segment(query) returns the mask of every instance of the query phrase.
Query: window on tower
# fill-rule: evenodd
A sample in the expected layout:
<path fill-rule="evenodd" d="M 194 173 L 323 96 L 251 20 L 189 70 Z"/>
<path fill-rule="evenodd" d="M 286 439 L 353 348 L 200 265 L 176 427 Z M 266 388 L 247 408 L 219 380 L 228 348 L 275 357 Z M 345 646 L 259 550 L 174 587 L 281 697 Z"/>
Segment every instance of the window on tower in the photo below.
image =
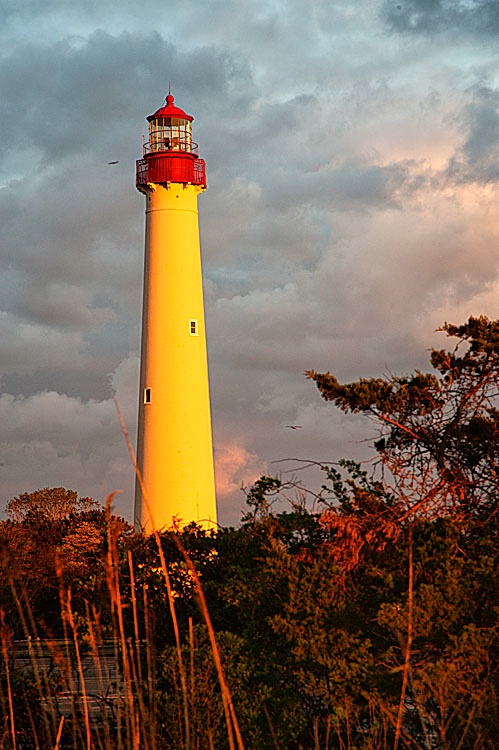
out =
<path fill-rule="evenodd" d="M 198 326 L 198 321 L 195 319 L 190 319 L 189 324 L 190 335 L 196 336 L 199 335 Z"/>
<path fill-rule="evenodd" d="M 150 387 L 146 387 L 144 390 L 144 404 L 150 404 L 151 402 L 151 389 Z"/>

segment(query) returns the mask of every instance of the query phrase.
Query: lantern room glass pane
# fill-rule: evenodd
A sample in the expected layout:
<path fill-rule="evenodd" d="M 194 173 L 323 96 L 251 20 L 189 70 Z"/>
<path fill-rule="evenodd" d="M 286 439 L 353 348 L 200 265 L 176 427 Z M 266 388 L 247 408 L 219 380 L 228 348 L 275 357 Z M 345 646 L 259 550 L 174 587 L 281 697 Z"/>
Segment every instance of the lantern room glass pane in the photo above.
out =
<path fill-rule="evenodd" d="M 178 118 L 159 118 L 150 121 L 150 151 L 153 152 L 174 150 L 172 151 L 181 151 L 190 153 L 192 150 L 192 140 L 191 123 L 186 120 Z"/>

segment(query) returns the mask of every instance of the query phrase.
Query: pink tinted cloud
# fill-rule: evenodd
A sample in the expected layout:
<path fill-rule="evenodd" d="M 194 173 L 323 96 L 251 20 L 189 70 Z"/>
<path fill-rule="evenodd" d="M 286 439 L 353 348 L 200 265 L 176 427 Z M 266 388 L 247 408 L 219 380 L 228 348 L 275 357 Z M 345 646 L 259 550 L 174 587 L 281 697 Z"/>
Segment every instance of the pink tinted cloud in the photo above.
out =
<path fill-rule="evenodd" d="M 264 467 L 258 456 L 246 450 L 243 446 L 233 442 L 216 448 L 215 453 L 216 490 L 218 498 L 222 499 L 252 484 L 264 471 Z"/>

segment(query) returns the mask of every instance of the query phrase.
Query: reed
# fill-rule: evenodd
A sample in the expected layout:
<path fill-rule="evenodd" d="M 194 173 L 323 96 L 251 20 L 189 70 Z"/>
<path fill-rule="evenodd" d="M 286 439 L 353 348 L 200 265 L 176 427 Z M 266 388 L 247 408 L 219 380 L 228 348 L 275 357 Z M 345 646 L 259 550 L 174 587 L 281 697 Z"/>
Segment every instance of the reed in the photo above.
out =
<path fill-rule="evenodd" d="M 71 586 L 65 581 L 64 561 L 59 555 L 55 562 L 59 604 L 59 632 L 55 634 L 46 622 L 38 622 L 21 584 L 11 578 L 10 585 L 23 637 L 16 639 L 0 605 L 0 707 L 5 718 L 0 727 L 0 750 L 154 750 L 165 747 L 164 695 L 158 687 L 158 668 L 168 657 L 158 653 L 156 642 L 155 612 L 151 607 L 146 576 L 137 578 L 138 569 L 131 548 L 126 549 L 126 559 L 120 551 L 120 531 L 124 524 L 111 513 L 111 495 L 106 503 L 105 548 L 102 563 L 106 617 L 104 626 L 102 618 L 103 603 L 86 601 L 83 616 L 80 603 L 77 611 Z M 206 721 L 203 712 L 207 707 L 199 697 L 196 630 L 190 617 L 183 632 L 176 611 L 176 597 L 160 535 L 156 533 L 154 539 L 173 634 L 175 659 L 168 666 L 169 673 L 175 675 L 176 689 L 172 700 L 179 709 L 176 726 L 168 729 L 176 750 L 195 750 L 214 747 L 211 730 L 201 739 L 200 729 Z M 199 576 L 178 535 L 173 535 L 191 580 L 211 646 L 213 662 L 219 685 L 218 693 L 225 715 L 228 750 L 245 750 L 220 652 Z"/>

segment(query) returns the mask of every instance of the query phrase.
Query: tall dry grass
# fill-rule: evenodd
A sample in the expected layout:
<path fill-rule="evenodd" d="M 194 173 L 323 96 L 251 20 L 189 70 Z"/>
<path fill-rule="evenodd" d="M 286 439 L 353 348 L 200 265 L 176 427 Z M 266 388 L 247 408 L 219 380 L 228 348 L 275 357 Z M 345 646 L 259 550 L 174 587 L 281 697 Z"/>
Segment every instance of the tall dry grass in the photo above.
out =
<path fill-rule="evenodd" d="M 86 601 L 84 617 L 75 610 L 71 589 L 65 582 L 63 561 L 56 560 L 62 637 L 54 638 L 47 627 L 37 622 L 29 602 L 18 582 L 9 581 L 24 638 L 15 640 L 0 605 L 0 709 L 4 718 L 0 726 L 0 750 L 65 750 L 157 750 L 166 746 L 158 743 L 158 660 L 153 623 L 155 614 L 150 605 L 147 584 L 138 587 L 132 551 L 127 552 L 127 581 L 123 580 L 119 546 L 120 524 L 111 513 L 111 495 L 107 503 L 107 539 L 103 563 L 109 622 L 103 628 L 101 614 L 95 604 Z M 178 688 L 174 703 L 182 705 L 175 733 L 177 750 L 197 750 L 200 746 L 199 736 L 193 737 L 192 723 L 199 727 L 203 720 L 196 682 L 196 639 L 191 619 L 182 633 L 176 610 L 176 600 L 159 533 L 155 533 L 158 558 L 174 635 Z M 230 750 L 245 750 L 214 630 L 198 572 L 177 537 L 177 543 L 194 586 L 210 641 L 227 728 L 227 742 Z"/>

